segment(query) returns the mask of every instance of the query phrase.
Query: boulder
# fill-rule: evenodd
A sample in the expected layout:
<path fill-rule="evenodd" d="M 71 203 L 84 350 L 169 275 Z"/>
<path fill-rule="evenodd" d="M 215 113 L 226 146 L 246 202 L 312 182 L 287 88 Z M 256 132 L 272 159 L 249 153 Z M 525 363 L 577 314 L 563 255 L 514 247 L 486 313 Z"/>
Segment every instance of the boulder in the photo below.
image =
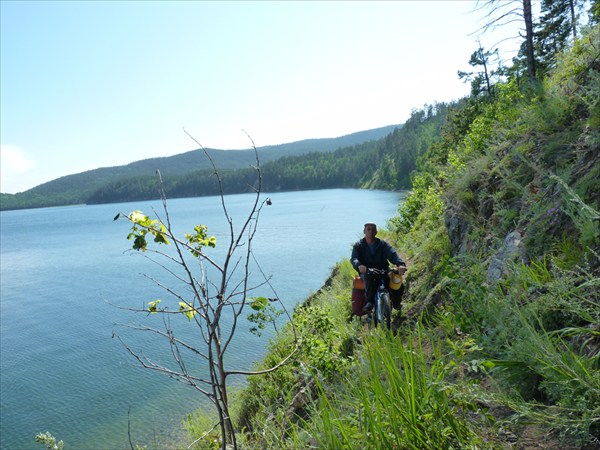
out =
<path fill-rule="evenodd" d="M 490 257 L 487 279 L 490 284 L 497 282 L 505 273 L 506 268 L 508 264 L 522 258 L 523 256 L 523 252 L 522 235 L 517 231 L 513 231 L 507 235 L 498 251 Z"/>

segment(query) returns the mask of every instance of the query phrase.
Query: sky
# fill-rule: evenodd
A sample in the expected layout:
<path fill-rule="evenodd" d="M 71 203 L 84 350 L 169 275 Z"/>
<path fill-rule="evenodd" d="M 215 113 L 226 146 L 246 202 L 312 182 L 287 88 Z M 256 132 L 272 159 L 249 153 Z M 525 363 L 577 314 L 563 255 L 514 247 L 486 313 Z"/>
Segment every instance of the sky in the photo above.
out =
<path fill-rule="evenodd" d="M 506 61 L 513 57 L 518 40 L 500 41 L 517 33 L 508 27 L 482 36 L 476 32 L 483 26 L 486 11 L 476 10 L 476 1 L 262 1 L 0 1 L 0 60 L 0 193 L 18 193 L 59 177 L 101 167 L 111 167 L 153 157 L 170 156 L 199 148 L 184 129 L 205 147 L 223 149 L 251 148 L 250 136 L 258 147 L 307 139 L 337 137 L 363 130 L 404 123 L 412 111 L 434 102 L 455 100 L 468 94 L 470 87 L 458 78 L 457 70 L 470 71 L 468 60 L 480 41 L 485 49 L 498 45 Z"/>

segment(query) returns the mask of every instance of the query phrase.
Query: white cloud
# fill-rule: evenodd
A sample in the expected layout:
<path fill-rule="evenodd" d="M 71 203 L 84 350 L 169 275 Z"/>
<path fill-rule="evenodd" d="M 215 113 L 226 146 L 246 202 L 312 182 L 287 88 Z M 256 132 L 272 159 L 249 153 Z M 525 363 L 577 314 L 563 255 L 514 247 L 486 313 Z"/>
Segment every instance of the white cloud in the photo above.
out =
<path fill-rule="evenodd" d="M 2 144 L 0 147 L 0 192 L 7 193 L 13 193 L 25 190 L 29 187 L 30 182 L 24 176 L 33 170 L 36 165 L 35 161 L 31 159 L 19 148 L 15 146 Z"/>

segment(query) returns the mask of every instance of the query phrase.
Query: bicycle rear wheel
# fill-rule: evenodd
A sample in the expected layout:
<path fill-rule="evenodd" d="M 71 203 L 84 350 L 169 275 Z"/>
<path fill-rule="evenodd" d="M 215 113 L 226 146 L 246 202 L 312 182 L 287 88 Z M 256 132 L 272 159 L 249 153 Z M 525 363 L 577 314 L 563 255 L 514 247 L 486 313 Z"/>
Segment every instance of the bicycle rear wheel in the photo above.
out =
<path fill-rule="evenodd" d="M 375 322 L 377 326 L 380 323 L 386 327 L 387 329 L 391 329 L 391 303 L 390 296 L 388 292 L 383 292 L 379 295 L 377 308 L 375 316 Z"/>

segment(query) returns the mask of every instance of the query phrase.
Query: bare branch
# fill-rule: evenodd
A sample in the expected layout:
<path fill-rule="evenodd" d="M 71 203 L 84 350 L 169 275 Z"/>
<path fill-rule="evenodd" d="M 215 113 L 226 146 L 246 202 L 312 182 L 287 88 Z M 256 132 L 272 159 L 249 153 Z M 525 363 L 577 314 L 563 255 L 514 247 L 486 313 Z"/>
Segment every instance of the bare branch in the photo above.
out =
<path fill-rule="evenodd" d="M 134 450 L 134 447 L 132 442 L 131 433 L 131 426 L 130 415 L 131 407 L 129 407 L 128 410 L 128 439 L 130 446 L 131 450 Z"/>
<path fill-rule="evenodd" d="M 209 392 L 199 387 L 196 383 L 202 383 L 211 386 L 213 381 L 206 380 L 188 375 L 187 376 L 162 366 L 148 357 L 142 352 L 141 355 L 136 352 L 122 339 L 118 333 L 113 332 L 113 338 L 117 338 L 131 355 L 137 360 L 142 367 L 165 374 L 172 378 L 185 384 L 191 385 L 200 390 L 208 397 L 212 399 L 212 394 Z"/>
<path fill-rule="evenodd" d="M 199 438 L 192 442 L 187 448 L 187 449 L 191 449 L 194 445 L 202 440 L 218 427 L 220 424 L 221 423 L 216 423 L 211 429 L 206 432 Z"/>
<path fill-rule="evenodd" d="M 208 360 L 208 355 L 200 351 L 191 345 L 186 343 L 186 342 L 174 337 L 168 330 L 167 332 L 159 330 L 153 328 L 140 325 L 120 324 L 115 324 L 116 326 L 120 326 L 129 329 L 139 331 L 144 331 L 154 333 L 166 338 L 170 341 L 172 340 L 178 344 L 183 346 L 189 350 L 207 360 Z M 115 332 L 113 332 L 113 337 L 119 335 Z"/>
<path fill-rule="evenodd" d="M 277 364 L 267 369 L 256 371 L 234 371 L 236 370 L 226 372 L 226 376 L 233 375 L 244 375 L 249 376 L 266 374 L 275 371 L 287 363 L 298 350 L 299 346 L 298 341 L 295 341 L 295 345 L 293 350 L 281 361 Z"/>
<path fill-rule="evenodd" d="M 224 213 L 230 227 L 230 231 L 232 240 L 234 235 L 233 230 L 232 220 L 228 213 L 224 200 L 224 193 L 221 176 L 218 171 L 213 159 L 210 155 L 205 147 L 189 133 L 184 128 L 183 130 L 199 147 L 204 153 L 209 160 L 214 172 L 212 173 L 216 176 L 218 184 L 220 196 Z"/>
<path fill-rule="evenodd" d="M 291 315 L 288 310 L 283 303 L 281 305 L 291 325 L 292 331 L 294 335 L 294 339 L 295 343 L 298 340 L 296 328 L 293 320 Z M 275 296 L 275 298 L 279 298 L 279 296 L 275 289 L 270 282 L 270 278 L 267 278 L 262 269 L 259 263 L 253 255 L 254 259 L 266 282 L 270 286 L 271 290 Z"/>

